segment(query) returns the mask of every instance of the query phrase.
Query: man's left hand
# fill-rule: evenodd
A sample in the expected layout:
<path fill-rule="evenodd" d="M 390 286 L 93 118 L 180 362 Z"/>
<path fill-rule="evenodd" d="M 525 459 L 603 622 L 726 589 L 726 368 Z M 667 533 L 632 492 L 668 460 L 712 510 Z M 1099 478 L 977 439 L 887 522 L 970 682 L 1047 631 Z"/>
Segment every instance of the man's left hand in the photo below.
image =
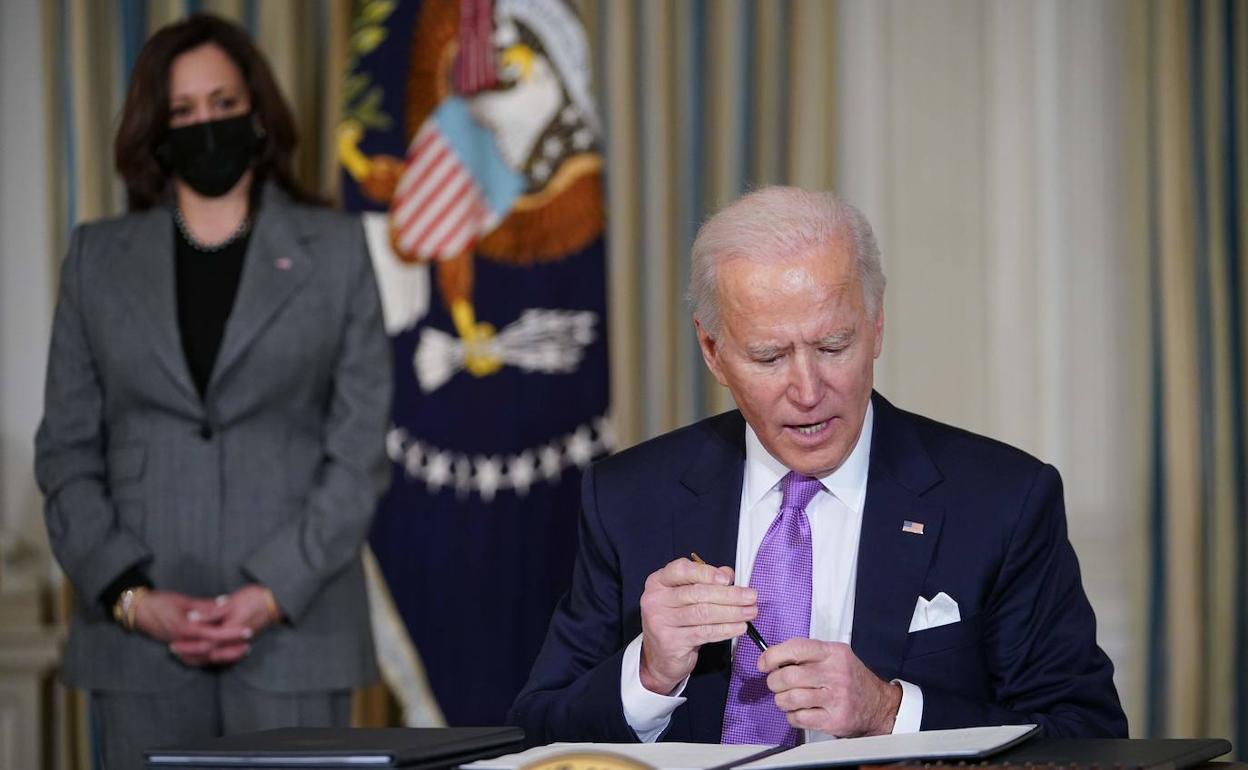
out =
<path fill-rule="evenodd" d="M 768 675 L 766 684 L 774 694 L 777 706 L 786 713 L 789 723 L 794 727 L 813 730 L 841 737 L 888 734 L 892 731 L 902 695 L 900 686 L 880 680 L 860 661 L 847 644 L 809 639 L 792 639 L 771 647 L 759 656 L 758 669 Z"/>

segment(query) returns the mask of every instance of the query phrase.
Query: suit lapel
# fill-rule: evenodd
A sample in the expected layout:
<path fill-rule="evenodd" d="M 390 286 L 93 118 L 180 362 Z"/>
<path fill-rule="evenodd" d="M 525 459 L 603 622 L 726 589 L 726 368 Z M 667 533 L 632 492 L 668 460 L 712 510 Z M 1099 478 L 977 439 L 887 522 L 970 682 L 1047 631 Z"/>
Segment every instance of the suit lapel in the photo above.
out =
<path fill-rule="evenodd" d="M 305 245 L 311 236 L 297 229 L 290 211 L 291 207 L 284 195 L 269 187 L 266 191 L 251 240 L 248 245 L 237 295 L 225 329 L 220 349 L 207 390 L 209 396 L 269 322 L 306 281 L 315 268 L 315 262 Z"/>
<path fill-rule="evenodd" d="M 148 335 L 158 362 L 193 409 L 198 412 L 201 407 L 198 393 L 191 379 L 180 338 L 176 302 L 176 285 L 172 218 L 167 207 L 155 207 L 131 216 L 128 220 L 130 225 L 113 244 L 115 252 L 107 257 L 123 296 L 141 320 L 141 325 Z"/>
<path fill-rule="evenodd" d="M 922 495 L 942 479 L 910 424 L 901 413 L 878 394 L 874 394 L 875 416 L 867 492 L 860 541 L 852 641 L 852 649 L 879 677 L 892 678 L 899 669 L 913 612 L 939 536 L 944 510 L 925 501 Z M 922 535 L 902 530 L 905 520 L 923 524 Z"/>
<path fill-rule="evenodd" d="M 736 411 L 702 424 L 709 434 L 702 451 L 681 478 L 681 483 L 693 496 L 692 504 L 687 507 L 678 507 L 673 510 L 673 543 L 679 556 L 686 556 L 695 551 L 708 563 L 716 565 L 731 565 L 735 563 L 737 534 L 745 456 L 744 421 Z"/>
<path fill-rule="evenodd" d="M 687 556 L 694 551 L 712 565 L 735 565 L 739 516 L 745 457 L 745 423 L 739 412 L 735 411 L 699 425 L 709 432 L 703 449 L 681 479 L 681 483 L 691 494 L 686 505 L 673 507 L 673 543 L 677 556 Z M 703 646 L 687 694 L 701 707 L 679 709 L 674 716 L 687 721 L 687 734 L 694 740 L 718 741 L 731 671 L 731 647 L 729 642 Z"/>

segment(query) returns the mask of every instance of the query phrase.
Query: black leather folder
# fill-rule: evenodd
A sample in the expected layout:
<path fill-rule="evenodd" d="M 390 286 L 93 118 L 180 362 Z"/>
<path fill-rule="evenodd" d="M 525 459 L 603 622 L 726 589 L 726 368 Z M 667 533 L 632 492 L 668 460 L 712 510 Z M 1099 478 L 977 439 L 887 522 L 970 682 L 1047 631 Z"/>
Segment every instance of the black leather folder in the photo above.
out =
<path fill-rule="evenodd" d="M 411 770 L 436 770 L 523 749 L 524 731 L 514 727 L 458 727 L 454 728 L 285 728 L 199 740 L 145 751 L 147 768 L 301 768 L 308 770 L 339 768 L 407 768 Z"/>
<path fill-rule="evenodd" d="M 992 765 L 1056 765 L 1068 767 L 1096 767 L 1115 770 L 1182 770 L 1205 762 L 1228 753 L 1233 749 L 1231 743 L 1223 739 L 1201 738 L 1167 739 L 1100 739 L 1042 738 L 1023 744 L 991 758 Z"/>

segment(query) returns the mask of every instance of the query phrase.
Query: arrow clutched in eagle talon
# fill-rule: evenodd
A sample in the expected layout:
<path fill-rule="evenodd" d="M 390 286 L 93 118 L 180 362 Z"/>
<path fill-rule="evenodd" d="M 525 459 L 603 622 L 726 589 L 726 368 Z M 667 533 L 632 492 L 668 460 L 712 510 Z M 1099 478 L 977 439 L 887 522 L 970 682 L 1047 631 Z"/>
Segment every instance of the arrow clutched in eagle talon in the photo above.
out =
<path fill-rule="evenodd" d="M 597 318 L 594 312 L 539 309 L 530 309 L 492 338 L 478 343 L 481 353 L 500 359 L 504 365 L 517 367 L 527 372 L 554 374 L 569 373 L 576 370 L 584 356 L 584 349 L 594 342 Z M 465 343 L 451 334 L 426 326 L 422 331 L 413 359 L 413 366 L 422 392 L 429 393 L 440 387 L 465 368 Z"/>

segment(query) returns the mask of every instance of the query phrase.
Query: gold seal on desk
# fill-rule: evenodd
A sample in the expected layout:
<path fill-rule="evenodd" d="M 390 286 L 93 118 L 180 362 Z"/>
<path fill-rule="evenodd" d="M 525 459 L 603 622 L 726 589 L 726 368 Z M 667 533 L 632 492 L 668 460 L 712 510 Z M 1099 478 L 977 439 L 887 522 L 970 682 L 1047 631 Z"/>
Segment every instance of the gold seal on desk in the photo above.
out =
<path fill-rule="evenodd" d="M 524 766 L 520 770 L 655 770 L 651 766 L 620 754 L 596 751 L 582 751 L 550 756 Z"/>

